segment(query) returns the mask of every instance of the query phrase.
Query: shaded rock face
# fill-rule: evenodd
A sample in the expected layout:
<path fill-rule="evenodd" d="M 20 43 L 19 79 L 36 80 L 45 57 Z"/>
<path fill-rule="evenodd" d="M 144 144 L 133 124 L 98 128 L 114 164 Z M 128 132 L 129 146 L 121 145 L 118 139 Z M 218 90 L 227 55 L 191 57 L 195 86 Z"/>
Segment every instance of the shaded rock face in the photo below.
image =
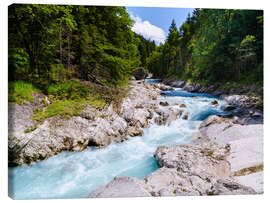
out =
<path fill-rule="evenodd" d="M 148 71 L 143 68 L 139 68 L 135 70 L 134 69 L 133 76 L 134 76 L 136 80 L 140 80 L 145 79 L 148 75 Z"/>
<path fill-rule="evenodd" d="M 59 153 L 64 150 L 73 151 L 81 151 L 85 149 L 89 146 L 101 147 L 105 147 L 113 142 L 121 142 L 127 140 L 129 136 L 141 136 L 143 132 L 142 128 L 148 126 L 148 121 L 152 118 L 154 105 L 150 102 L 159 95 L 159 91 L 150 85 L 144 83 L 138 84 L 135 82 L 130 85 L 131 89 L 127 97 L 123 100 L 123 104 L 121 110 L 120 115 L 115 112 L 112 107 L 100 111 L 90 106 L 86 107 L 80 116 L 73 117 L 69 119 L 64 119 L 60 117 L 53 117 L 46 119 L 41 125 L 31 119 L 35 108 L 43 104 L 38 102 L 42 96 L 38 95 L 36 103 L 28 103 L 24 105 L 13 105 L 9 106 L 9 141 L 8 145 L 9 155 L 9 166 L 25 164 L 29 164 L 36 161 L 42 160 Z M 30 129 L 27 133 L 26 129 Z"/>

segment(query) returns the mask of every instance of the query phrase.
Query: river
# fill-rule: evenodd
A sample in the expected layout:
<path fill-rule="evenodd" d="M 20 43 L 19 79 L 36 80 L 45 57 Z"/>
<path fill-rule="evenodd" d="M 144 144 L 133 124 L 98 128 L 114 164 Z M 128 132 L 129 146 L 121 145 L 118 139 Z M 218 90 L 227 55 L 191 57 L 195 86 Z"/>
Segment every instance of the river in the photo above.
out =
<path fill-rule="evenodd" d="M 133 137 L 122 143 L 114 143 L 103 149 L 90 148 L 82 152 L 63 152 L 55 156 L 32 165 L 27 165 L 16 167 L 9 167 L 8 171 L 9 175 L 9 195 L 15 199 L 32 199 L 85 198 L 96 188 L 109 182 L 116 176 L 128 176 L 142 178 L 147 176 L 158 168 L 153 155 L 158 146 L 165 145 L 173 145 L 191 143 L 193 139 L 192 134 L 197 131 L 199 124 L 208 116 L 214 114 L 222 114 L 223 112 L 221 107 L 226 104 L 211 95 L 185 92 L 180 88 L 173 89 L 175 90 L 163 92 L 165 96 L 157 100 L 173 103 L 178 102 L 185 103 L 189 116 L 188 120 L 177 119 L 168 126 L 159 126 L 153 123 L 149 127 L 144 129 L 144 135 L 140 137 Z M 216 99 L 220 105 L 215 106 L 210 103 Z M 158 81 L 152 80 L 147 80 L 153 83 Z"/>

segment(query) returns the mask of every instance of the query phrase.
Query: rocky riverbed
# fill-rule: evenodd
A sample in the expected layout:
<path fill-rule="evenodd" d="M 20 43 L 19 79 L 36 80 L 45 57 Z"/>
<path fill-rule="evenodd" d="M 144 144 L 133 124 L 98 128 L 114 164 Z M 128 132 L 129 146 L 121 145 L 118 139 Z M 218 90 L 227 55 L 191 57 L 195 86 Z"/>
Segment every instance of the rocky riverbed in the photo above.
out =
<path fill-rule="evenodd" d="M 27 103 L 23 105 L 9 105 L 9 141 L 8 145 L 9 153 L 9 165 L 13 166 L 16 165 L 29 164 L 37 161 L 42 160 L 59 153 L 62 151 L 81 151 L 85 149 L 89 146 L 104 147 L 113 142 L 122 142 L 128 139 L 129 136 L 141 136 L 143 132 L 142 128 L 147 127 L 149 119 L 151 119 L 155 109 L 158 109 L 158 104 L 153 103 L 159 95 L 160 90 L 147 83 L 142 81 L 138 82 L 134 81 L 127 87 L 131 89 L 128 95 L 124 100 L 121 108 L 120 113 L 116 113 L 111 105 L 107 109 L 100 110 L 87 106 L 80 116 L 75 116 L 69 119 L 65 119 L 58 116 L 46 119 L 41 125 L 31 119 L 34 113 L 35 107 L 42 107 L 41 99 L 48 98 L 44 95 L 36 94 L 34 103 Z"/>
<path fill-rule="evenodd" d="M 228 106 L 223 110 L 230 112 L 232 112 L 226 116 L 230 119 L 235 123 L 242 124 L 263 124 L 263 87 L 256 85 L 245 85 L 241 84 L 241 85 L 229 82 L 225 84 L 219 83 L 211 85 L 202 85 L 198 83 L 190 83 L 186 81 L 182 80 L 172 79 L 164 79 L 163 83 L 170 86 L 178 88 L 183 88 L 183 90 L 190 92 L 206 93 L 214 95 L 227 102 Z"/>
<path fill-rule="evenodd" d="M 263 192 L 263 130 L 263 113 L 258 104 L 260 99 L 256 97 L 251 98 L 245 95 L 241 95 L 235 94 L 233 90 L 231 94 L 218 94 L 226 101 L 228 105 L 224 110 L 231 113 L 221 117 L 214 115 L 210 116 L 200 124 L 198 132 L 193 134 L 195 138 L 194 143 L 175 146 L 160 146 L 153 155 L 155 158 L 160 168 L 144 179 L 140 179 L 129 177 L 116 177 L 108 184 L 97 189 L 91 193 L 89 197 L 125 197 L 148 196 L 168 196 L 191 195 L 219 195 L 262 194 Z M 183 88 L 189 91 L 209 92 L 220 91 L 215 87 L 211 91 L 207 88 L 192 86 L 183 81 L 174 81 L 169 84 L 175 87 Z M 156 87 L 167 91 L 171 88 L 158 83 Z"/>
<path fill-rule="evenodd" d="M 227 94 L 221 94 L 220 98 L 227 104 L 223 107 L 219 100 L 211 99 L 204 103 L 206 99 L 193 96 L 188 105 L 194 105 L 196 101 L 206 106 L 223 108 L 226 113 L 219 116 L 211 115 L 200 124 L 197 132 L 193 134 L 193 142 L 189 144 L 160 146 L 151 151 L 159 167 L 153 173 L 142 179 L 131 177 L 115 177 L 111 182 L 92 191 L 89 197 L 119 197 L 152 196 L 204 195 L 241 194 L 263 194 L 263 111 L 255 105 L 258 101 L 245 95 Z M 187 103 L 179 100 L 169 99 L 163 96 L 164 92 L 170 93 L 174 88 L 161 83 L 153 84 L 141 80 L 132 82 L 129 86 L 130 92 L 124 100 L 118 113 L 110 105 L 107 109 L 99 110 L 88 105 L 80 115 L 66 119 L 55 117 L 48 118 L 41 125 L 30 119 L 36 107 L 45 108 L 50 104 L 45 95 L 37 94 L 33 103 L 27 103 L 23 105 L 15 105 L 9 106 L 9 166 L 35 163 L 64 151 L 80 152 L 90 147 L 103 148 L 113 143 L 124 142 L 131 137 L 143 135 L 145 128 L 153 125 L 162 126 L 170 126 L 174 120 L 199 119 L 188 110 Z M 182 120 L 179 124 L 183 125 Z M 46 100 L 47 104 L 42 101 Z"/>

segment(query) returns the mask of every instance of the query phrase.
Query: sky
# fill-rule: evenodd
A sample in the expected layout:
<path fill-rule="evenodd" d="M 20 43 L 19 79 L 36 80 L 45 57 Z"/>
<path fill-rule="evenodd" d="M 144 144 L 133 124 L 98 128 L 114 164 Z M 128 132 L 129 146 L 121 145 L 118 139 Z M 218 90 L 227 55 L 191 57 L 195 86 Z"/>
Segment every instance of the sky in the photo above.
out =
<path fill-rule="evenodd" d="M 135 22 L 132 28 L 134 32 L 143 36 L 147 39 L 155 40 L 156 44 L 163 43 L 168 35 L 168 30 L 171 23 L 174 18 L 178 29 L 186 19 L 188 15 L 188 13 L 192 14 L 193 8 L 169 8 L 147 7 L 127 7 L 127 10 L 131 17 Z"/>

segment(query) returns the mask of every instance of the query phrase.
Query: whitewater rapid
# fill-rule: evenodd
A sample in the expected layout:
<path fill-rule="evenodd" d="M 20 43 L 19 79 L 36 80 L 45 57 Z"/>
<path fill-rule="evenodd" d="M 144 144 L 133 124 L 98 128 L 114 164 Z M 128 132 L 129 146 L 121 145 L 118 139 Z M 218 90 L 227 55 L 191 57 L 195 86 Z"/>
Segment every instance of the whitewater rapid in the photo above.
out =
<path fill-rule="evenodd" d="M 158 146 L 165 145 L 173 145 L 191 143 L 193 139 L 192 134 L 196 132 L 201 122 L 210 115 L 223 113 L 222 108 L 225 104 L 220 100 L 211 95 L 185 92 L 179 87 L 174 90 L 164 92 L 165 96 L 157 100 L 173 103 L 177 102 L 184 103 L 189 114 L 188 120 L 177 119 L 168 126 L 158 126 L 152 122 L 149 128 L 144 128 L 144 135 L 140 137 L 131 137 L 129 140 L 122 143 L 114 143 L 103 149 L 98 149 L 92 147 L 82 152 L 63 152 L 57 155 L 29 166 L 27 165 L 16 167 L 9 167 L 9 195 L 14 199 L 34 199 L 83 198 L 88 197 L 91 192 L 100 186 L 108 183 L 116 176 L 127 176 L 143 178 L 155 171 L 158 167 L 153 155 Z M 217 106 L 210 104 L 216 99 L 220 104 Z M 152 79 L 148 82 L 154 82 Z"/>

